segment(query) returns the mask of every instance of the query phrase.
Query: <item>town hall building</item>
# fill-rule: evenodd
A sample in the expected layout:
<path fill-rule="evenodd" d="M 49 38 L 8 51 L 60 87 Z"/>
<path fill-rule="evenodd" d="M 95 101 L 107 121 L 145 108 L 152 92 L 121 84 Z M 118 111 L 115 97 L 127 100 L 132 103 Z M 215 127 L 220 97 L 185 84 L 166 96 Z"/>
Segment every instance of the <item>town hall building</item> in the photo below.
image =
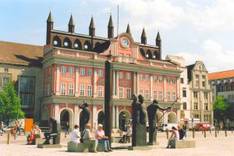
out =
<path fill-rule="evenodd" d="M 75 32 L 75 24 L 71 15 L 68 25 L 68 31 L 54 30 L 54 22 L 50 12 L 47 22 L 46 44 L 43 51 L 42 71 L 43 77 L 43 94 L 41 106 L 41 120 L 47 120 L 50 116 L 59 121 L 62 125 L 68 121 L 70 126 L 79 123 L 79 117 L 81 109 L 78 106 L 85 102 L 89 103 L 90 119 L 90 123 L 93 128 L 96 128 L 98 123 L 103 123 L 104 113 L 104 95 L 105 73 L 105 61 L 110 61 L 112 65 L 113 76 L 112 124 L 114 128 L 121 128 L 121 119 L 124 117 L 129 120 L 131 119 L 131 97 L 133 94 L 137 95 L 142 94 L 145 100 L 144 107 L 151 103 L 153 99 L 157 99 L 161 107 L 172 107 L 171 112 L 156 112 L 160 123 L 176 123 L 179 115 L 178 110 L 180 106 L 179 100 L 180 92 L 180 70 L 177 64 L 162 59 L 161 42 L 160 34 L 156 34 L 155 45 L 151 45 L 147 44 L 147 38 L 145 30 L 143 29 L 140 43 L 136 42 L 131 35 L 130 27 L 128 24 L 126 32 L 114 36 L 114 27 L 111 15 L 107 27 L 107 37 L 101 37 L 95 35 L 95 28 L 94 19 L 91 18 L 89 29 L 89 34 L 80 34 Z"/>

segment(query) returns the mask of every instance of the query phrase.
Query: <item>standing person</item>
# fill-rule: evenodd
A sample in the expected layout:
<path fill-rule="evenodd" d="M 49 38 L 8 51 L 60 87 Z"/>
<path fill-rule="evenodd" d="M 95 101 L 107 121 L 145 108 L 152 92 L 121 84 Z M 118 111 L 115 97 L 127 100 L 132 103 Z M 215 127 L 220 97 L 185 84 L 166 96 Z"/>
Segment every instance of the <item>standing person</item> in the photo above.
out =
<path fill-rule="evenodd" d="M 98 128 L 96 132 L 96 135 L 95 136 L 99 144 L 100 142 L 104 147 L 104 151 L 107 152 L 112 151 L 110 147 L 110 144 L 108 136 L 105 136 L 104 129 L 103 131 L 103 126 L 104 125 L 100 124 L 99 123 Z"/>
<path fill-rule="evenodd" d="M 70 134 L 70 141 L 74 142 L 75 143 L 80 143 L 80 133 L 78 125 L 75 125 L 73 130 Z"/>
<path fill-rule="evenodd" d="M 66 137 L 69 133 L 69 122 L 66 122 L 64 126 L 65 134 L 65 139 Z"/>
<path fill-rule="evenodd" d="M 1 137 L 4 132 L 4 126 L 3 121 L 0 121 L 0 133 Z"/>
<path fill-rule="evenodd" d="M 173 126 L 171 131 L 171 135 L 168 141 L 168 144 L 166 148 L 175 148 L 176 140 L 179 140 L 179 133 L 176 127 Z"/>

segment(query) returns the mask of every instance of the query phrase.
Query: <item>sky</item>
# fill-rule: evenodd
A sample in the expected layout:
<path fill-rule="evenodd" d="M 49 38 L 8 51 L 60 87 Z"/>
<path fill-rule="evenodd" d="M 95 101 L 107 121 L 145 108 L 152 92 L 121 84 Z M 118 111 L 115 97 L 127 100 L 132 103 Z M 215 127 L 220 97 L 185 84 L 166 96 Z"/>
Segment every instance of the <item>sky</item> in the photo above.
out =
<path fill-rule="evenodd" d="M 44 45 L 46 38 L 46 20 L 51 10 L 55 29 L 67 31 L 67 26 L 71 13 L 76 26 L 75 31 L 78 33 L 88 34 L 88 28 L 91 17 L 93 16 L 96 28 L 96 35 L 106 37 L 107 35 L 107 25 L 110 14 L 113 16 L 113 20 L 115 27 L 115 35 L 117 35 L 117 5 L 119 5 L 119 32 L 125 32 L 128 23 L 129 23 L 134 40 L 139 42 L 143 27 L 145 29 L 148 43 L 154 45 L 157 32 L 159 31 L 162 39 L 162 54 L 164 58 L 167 55 L 176 55 L 184 57 L 187 65 L 192 64 L 197 60 L 203 61 L 208 71 L 211 72 L 233 69 L 234 65 L 234 0 L 39 0 L 0 0 L 0 41 L 6 41 L 17 42 L 29 44 Z"/>

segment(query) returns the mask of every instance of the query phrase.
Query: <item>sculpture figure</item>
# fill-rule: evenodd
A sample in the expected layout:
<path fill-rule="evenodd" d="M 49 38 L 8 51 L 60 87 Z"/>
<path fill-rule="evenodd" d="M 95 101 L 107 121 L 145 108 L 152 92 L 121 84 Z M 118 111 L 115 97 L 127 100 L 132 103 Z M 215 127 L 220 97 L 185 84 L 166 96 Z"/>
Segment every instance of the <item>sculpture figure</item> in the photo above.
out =
<path fill-rule="evenodd" d="M 82 131 L 84 130 L 86 125 L 89 121 L 90 117 L 90 111 L 88 109 L 88 105 L 86 102 L 84 103 L 78 107 L 82 109 L 82 110 L 80 114 L 80 119 L 79 124 L 80 128 L 80 132 L 84 132 Z"/>
<path fill-rule="evenodd" d="M 159 106 L 157 101 L 156 100 L 152 100 L 154 101 L 147 107 L 148 120 L 149 126 L 149 143 L 147 144 L 152 145 L 155 143 L 156 143 L 156 139 L 157 129 L 156 125 L 157 123 L 157 118 L 156 113 L 158 109 L 163 111 L 171 109 L 171 107 L 163 108 L 162 108 Z"/>

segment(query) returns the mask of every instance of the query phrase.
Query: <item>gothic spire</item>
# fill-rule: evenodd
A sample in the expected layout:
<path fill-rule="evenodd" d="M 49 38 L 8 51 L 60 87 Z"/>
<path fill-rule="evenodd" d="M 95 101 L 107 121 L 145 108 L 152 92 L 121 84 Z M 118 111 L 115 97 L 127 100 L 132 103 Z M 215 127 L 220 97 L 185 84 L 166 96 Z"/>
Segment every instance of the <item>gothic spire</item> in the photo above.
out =
<path fill-rule="evenodd" d="M 144 27 L 141 35 L 141 43 L 143 44 L 147 44 L 147 39 L 145 31 Z"/>
<path fill-rule="evenodd" d="M 69 21 L 68 28 L 68 32 L 73 33 L 74 33 L 75 26 L 73 20 L 73 16 L 71 14 Z"/>
<path fill-rule="evenodd" d="M 89 35 L 91 36 L 95 36 L 95 26 L 94 21 L 92 16 L 91 19 L 89 27 Z"/>
<path fill-rule="evenodd" d="M 114 36 L 114 28 L 112 20 L 112 17 L 111 14 L 109 19 L 108 26 L 108 38 L 113 38 Z"/>
<path fill-rule="evenodd" d="M 126 33 L 130 34 L 131 35 L 130 27 L 129 23 L 127 26 Z"/>

